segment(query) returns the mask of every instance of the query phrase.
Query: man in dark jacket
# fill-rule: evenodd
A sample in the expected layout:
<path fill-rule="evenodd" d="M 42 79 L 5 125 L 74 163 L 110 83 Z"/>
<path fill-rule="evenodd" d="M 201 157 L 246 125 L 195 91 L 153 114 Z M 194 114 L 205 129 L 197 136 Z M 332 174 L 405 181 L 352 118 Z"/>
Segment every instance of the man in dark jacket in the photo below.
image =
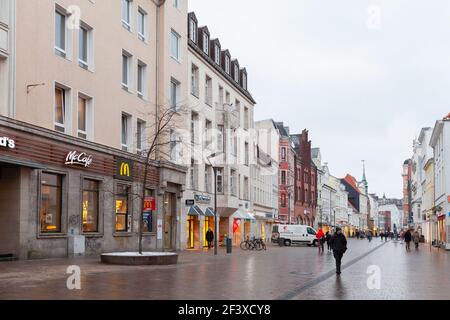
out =
<path fill-rule="evenodd" d="M 343 256 L 347 249 L 347 242 L 346 238 L 342 233 L 342 232 L 341 228 L 337 227 L 335 232 L 330 241 L 330 245 L 333 251 L 334 257 L 336 261 L 336 274 L 339 275 L 341 274 L 341 261 Z"/>
<path fill-rule="evenodd" d="M 410 249 L 410 244 L 412 240 L 412 235 L 410 230 L 409 229 L 405 232 L 404 236 L 404 240 L 406 244 L 406 250 L 409 251 Z"/>
<path fill-rule="evenodd" d="M 206 233 L 205 237 L 207 242 L 208 242 L 208 249 L 210 249 L 212 245 L 211 245 L 214 239 L 214 234 L 211 228 L 210 227 Z"/>

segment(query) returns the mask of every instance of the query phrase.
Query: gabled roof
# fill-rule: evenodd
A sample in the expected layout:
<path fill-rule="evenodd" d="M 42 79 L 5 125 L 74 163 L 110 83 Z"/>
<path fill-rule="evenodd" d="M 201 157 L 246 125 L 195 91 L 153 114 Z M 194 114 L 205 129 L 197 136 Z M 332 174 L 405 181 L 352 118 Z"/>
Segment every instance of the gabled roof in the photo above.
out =
<path fill-rule="evenodd" d="M 354 190 L 358 192 L 359 194 L 359 189 L 357 185 L 357 182 L 355 178 L 349 174 L 347 174 L 345 178 L 341 179 L 346 182 L 350 185 L 350 186 L 354 188 Z"/>
<path fill-rule="evenodd" d="M 197 17 L 196 16 L 194 12 L 190 12 L 189 14 L 188 12 L 188 17 L 193 20 L 197 23 L 198 23 Z"/>
<path fill-rule="evenodd" d="M 210 34 L 209 30 L 207 26 L 202 26 L 198 28 L 199 32 L 206 32 L 209 36 Z"/>

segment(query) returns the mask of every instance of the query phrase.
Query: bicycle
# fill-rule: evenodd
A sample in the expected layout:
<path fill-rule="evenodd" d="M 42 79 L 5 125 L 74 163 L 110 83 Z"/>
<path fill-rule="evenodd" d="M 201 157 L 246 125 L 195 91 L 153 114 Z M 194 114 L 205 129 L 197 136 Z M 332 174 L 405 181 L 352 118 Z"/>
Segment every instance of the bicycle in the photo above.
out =
<path fill-rule="evenodd" d="M 267 250 L 266 244 L 265 243 L 263 239 L 259 238 L 258 239 L 254 239 L 253 241 L 255 245 L 256 250 L 258 251 Z"/>
<path fill-rule="evenodd" d="M 255 244 L 253 240 L 250 240 L 248 236 L 247 236 L 246 240 L 242 242 L 241 241 L 240 248 L 245 251 L 250 250 L 254 250 L 255 248 Z"/>

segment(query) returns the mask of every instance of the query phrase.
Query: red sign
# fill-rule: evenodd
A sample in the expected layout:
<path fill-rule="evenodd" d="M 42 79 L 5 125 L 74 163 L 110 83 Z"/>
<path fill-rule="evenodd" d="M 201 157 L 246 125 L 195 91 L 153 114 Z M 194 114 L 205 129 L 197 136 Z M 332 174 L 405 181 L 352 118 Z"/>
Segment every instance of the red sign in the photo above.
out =
<path fill-rule="evenodd" d="M 156 201 L 154 197 L 146 197 L 144 201 L 144 206 L 143 210 L 144 212 L 148 212 L 156 210 Z"/>
<path fill-rule="evenodd" d="M 448 203 L 450 203 L 450 196 L 448 196 Z"/>
<path fill-rule="evenodd" d="M 239 230 L 240 224 L 240 220 L 238 219 L 234 219 L 233 228 L 233 233 L 235 233 Z"/>

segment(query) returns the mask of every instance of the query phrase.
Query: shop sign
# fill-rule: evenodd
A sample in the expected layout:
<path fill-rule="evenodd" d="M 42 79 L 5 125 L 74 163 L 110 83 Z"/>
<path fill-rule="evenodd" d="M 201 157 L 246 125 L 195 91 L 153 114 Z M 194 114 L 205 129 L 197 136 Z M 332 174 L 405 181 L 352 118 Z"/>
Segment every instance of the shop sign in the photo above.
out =
<path fill-rule="evenodd" d="M 196 195 L 194 196 L 195 202 L 200 203 L 209 204 L 211 200 L 211 197 L 210 196 L 202 195 Z"/>
<path fill-rule="evenodd" d="M 156 210 L 156 202 L 154 197 L 145 197 L 144 202 L 144 213 L 148 213 L 152 211 Z"/>
<path fill-rule="evenodd" d="M 93 156 L 91 155 L 87 155 L 87 153 L 83 152 L 80 153 L 76 151 L 72 151 L 67 154 L 65 164 L 68 165 L 76 165 L 83 166 L 86 168 L 90 166 L 92 164 L 93 160 Z"/>
<path fill-rule="evenodd" d="M 0 147 L 3 147 L 11 149 L 15 149 L 15 140 L 12 139 L 7 137 L 0 137 Z"/>
<path fill-rule="evenodd" d="M 450 203 L 450 194 L 447 199 L 448 203 Z"/>
<path fill-rule="evenodd" d="M 195 200 L 191 199 L 189 199 L 185 201 L 186 206 L 191 206 L 195 205 Z"/>
<path fill-rule="evenodd" d="M 118 179 L 130 181 L 134 180 L 133 179 L 133 174 L 132 170 L 133 166 L 133 161 L 126 159 L 121 158 L 117 158 L 116 161 L 116 173 L 115 177 Z"/>

